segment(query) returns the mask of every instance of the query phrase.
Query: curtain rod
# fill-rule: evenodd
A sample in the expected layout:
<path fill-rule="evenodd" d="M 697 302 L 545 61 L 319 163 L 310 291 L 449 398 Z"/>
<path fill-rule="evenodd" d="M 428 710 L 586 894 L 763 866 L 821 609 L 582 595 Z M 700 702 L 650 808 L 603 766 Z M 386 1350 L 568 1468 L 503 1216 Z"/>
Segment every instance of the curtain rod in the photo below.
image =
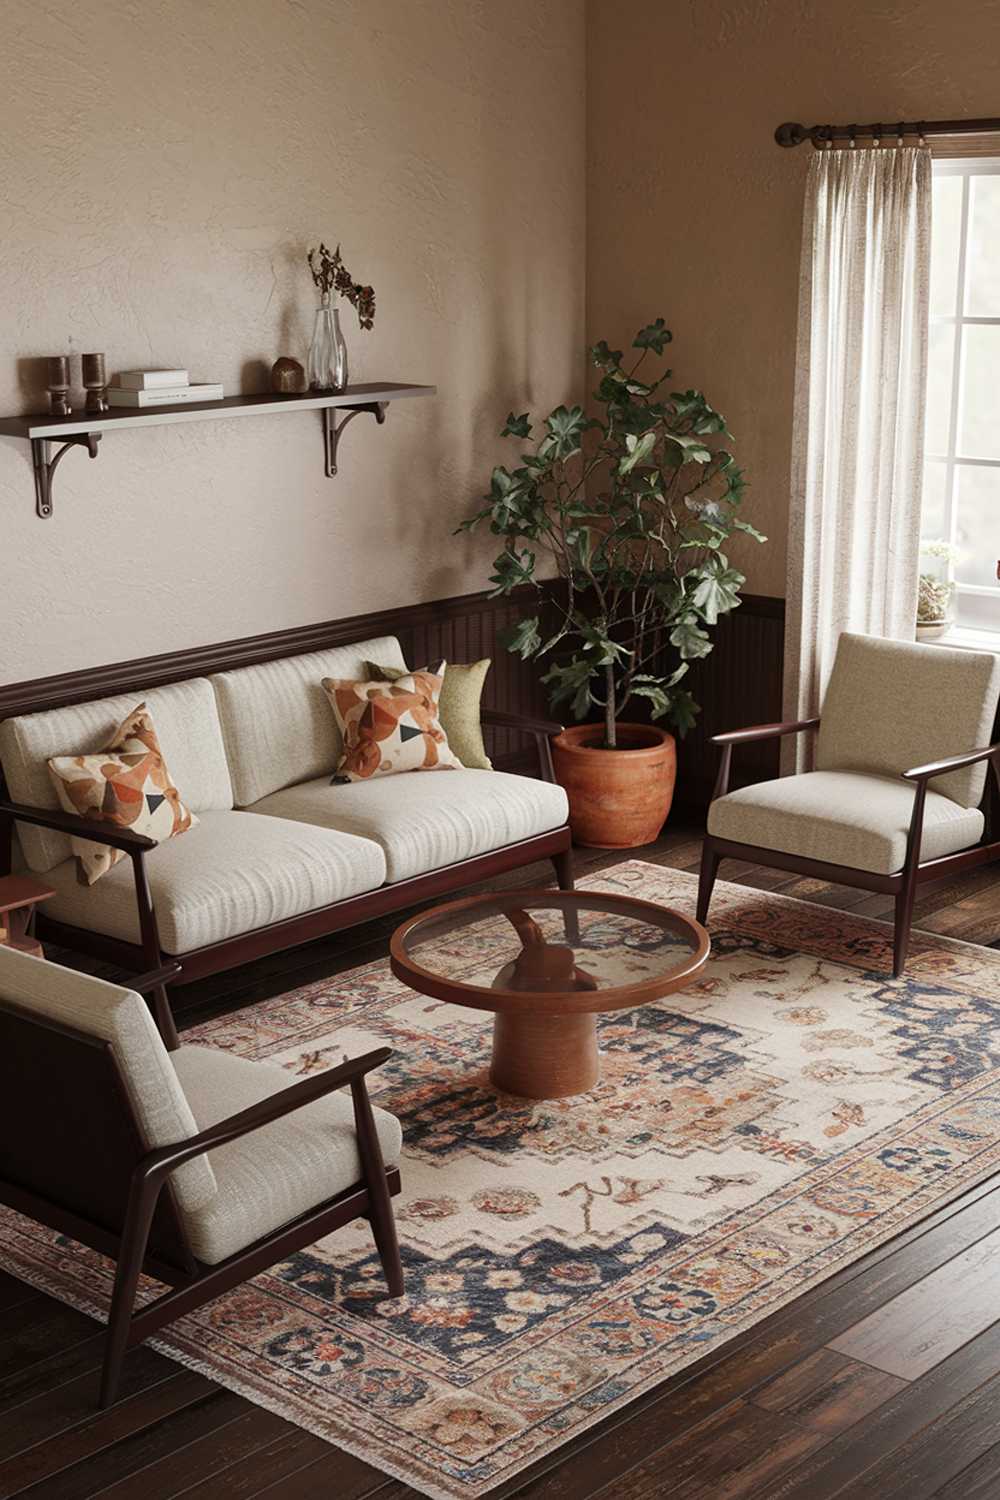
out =
<path fill-rule="evenodd" d="M 810 139 L 815 147 L 821 148 L 838 140 L 854 141 L 858 136 L 868 136 L 878 141 L 884 136 L 916 135 L 920 138 L 1000 132 L 1000 118 L 935 121 L 833 125 L 827 124 L 808 127 L 792 122 L 782 123 L 775 131 L 775 140 L 781 147 L 795 147 Z"/>

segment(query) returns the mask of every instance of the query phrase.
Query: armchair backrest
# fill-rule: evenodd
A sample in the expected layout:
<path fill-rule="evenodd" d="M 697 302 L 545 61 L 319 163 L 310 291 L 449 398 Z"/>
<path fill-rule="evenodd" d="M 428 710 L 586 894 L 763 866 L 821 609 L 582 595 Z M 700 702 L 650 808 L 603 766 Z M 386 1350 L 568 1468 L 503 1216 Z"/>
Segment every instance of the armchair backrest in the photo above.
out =
<path fill-rule="evenodd" d="M 836 658 L 822 708 L 816 755 L 817 769 L 865 771 L 895 776 L 915 766 L 990 744 L 1000 689 L 1000 662 L 993 654 L 844 633 L 840 636 Z M 965 807 L 975 807 L 982 799 L 987 768 L 986 763 L 934 779 L 931 788 Z"/>
<path fill-rule="evenodd" d="M 73 1215 L 114 1236 L 121 1234 L 132 1173 L 138 1160 L 149 1150 L 197 1135 L 196 1123 L 144 999 L 132 991 L 0 945 L 0 1199 L 18 1207 L 17 1194 L 39 1201 L 51 1211 L 45 1221 L 59 1227 L 60 1216 Z M 170 1177 L 171 1194 L 163 1194 L 150 1243 L 152 1252 L 172 1263 L 185 1258 L 185 1244 L 172 1203 L 184 1212 L 202 1209 L 217 1192 L 215 1175 L 203 1156 L 180 1167 Z"/>

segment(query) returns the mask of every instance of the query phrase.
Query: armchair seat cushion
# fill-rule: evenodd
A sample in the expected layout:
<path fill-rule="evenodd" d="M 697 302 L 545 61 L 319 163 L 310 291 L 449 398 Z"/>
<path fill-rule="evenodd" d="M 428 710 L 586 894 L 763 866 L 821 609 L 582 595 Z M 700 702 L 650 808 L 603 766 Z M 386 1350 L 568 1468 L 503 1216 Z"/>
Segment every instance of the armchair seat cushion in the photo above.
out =
<path fill-rule="evenodd" d="M 163 951 L 172 955 L 180 955 L 379 887 L 385 881 L 385 858 L 378 843 L 333 830 L 232 811 L 201 813 L 199 823 L 180 838 L 168 840 L 147 854 L 145 861 Z M 72 859 L 51 870 L 47 877 L 57 894 L 46 903 L 46 916 L 134 944 L 140 941 L 132 861 L 119 861 L 94 887 L 79 886 Z"/>
<path fill-rule="evenodd" d="M 218 1188 L 213 1198 L 182 1214 L 195 1256 L 204 1264 L 216 1264 L 358 1183 L 363 1178 L 355 1136 L 353 1106 L 349 1091 L 339 1091 L 206 1154 Z M 169 1054 L 199 1132 L 295 1084 L 297 1076 L 279 1066 L 251 1061 L 211 1048 L 189 1045 Z M 376 1130 L 386 1166 L 398 1164 L 402 1142 L 402 1129 L 394 1116 L 374 1106 Z"/>
<path fill-rule="evenodd" d="M 459 768 L 437 773 L 412 772 L 345 785 L 330 785 L 328 777 L 312 780 L 265 797 L 253 805 L 254 813 L 311 824 L 376 842 L 384 852 L 388 882 L 396 882 L 494 850 L 564 825 L 568 815 L 567 797 L 561 786 L 501 772 Z"/>
<path fill-rule="evenodd" d="M 708 817 L 708 833 L 717 838 L 749 844 L 818 861 L 885 874 L 897 873 L 903 866 L 915 787 L 901 778 L 848 772 L 818 771 L 778 779 L 732 792 L 712 802 Z M 921 859 L 930 860 L 976 845 L 984 831 L 984 817 L 980 809 L 963 807 L 929 788 L 925 806 Z"/>

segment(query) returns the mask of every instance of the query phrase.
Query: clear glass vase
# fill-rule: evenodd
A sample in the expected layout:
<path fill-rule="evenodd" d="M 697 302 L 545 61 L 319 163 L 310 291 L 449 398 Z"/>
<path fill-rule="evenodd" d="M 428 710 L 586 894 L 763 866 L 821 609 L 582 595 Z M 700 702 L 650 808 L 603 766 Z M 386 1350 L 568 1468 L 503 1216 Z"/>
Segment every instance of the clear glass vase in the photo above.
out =
<path fill-rule="evenodd" d="M 316 313 L 313 337 L 309 353 L 308 368 L 309 387 L 311 391 L 337 394 L 343 392 L 348 384 L 348 361 L 346 344 L 340 328 L 338 310 L 331 306 L 329 296 L 325 294 Z"/>

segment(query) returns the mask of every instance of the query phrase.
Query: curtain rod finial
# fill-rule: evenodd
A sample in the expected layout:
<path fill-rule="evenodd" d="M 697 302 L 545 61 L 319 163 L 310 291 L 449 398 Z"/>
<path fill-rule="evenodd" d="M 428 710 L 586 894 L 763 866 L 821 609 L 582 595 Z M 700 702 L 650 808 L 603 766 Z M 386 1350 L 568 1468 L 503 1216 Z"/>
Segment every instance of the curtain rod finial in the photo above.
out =
<path fill-rule="evenodd" d="M 794 122 L 787 122 L 778 126 L 773 137 L 779 145 L 785 147 L 797 146 L 809 138 L 809 133 L 802 124 Z"/>

